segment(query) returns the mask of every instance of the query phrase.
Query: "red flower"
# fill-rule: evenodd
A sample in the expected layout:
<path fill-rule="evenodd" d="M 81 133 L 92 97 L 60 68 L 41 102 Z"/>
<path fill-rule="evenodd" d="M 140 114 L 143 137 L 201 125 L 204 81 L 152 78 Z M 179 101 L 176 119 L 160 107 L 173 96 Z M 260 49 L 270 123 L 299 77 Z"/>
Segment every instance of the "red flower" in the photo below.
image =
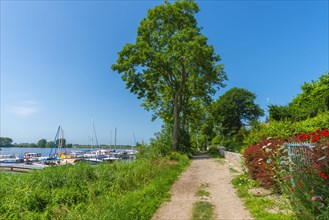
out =
<path fill-rule="evenodd" d="M 320 133 L 320 129 L 317 129 L 316 132 L 319 133 Z"/>
<path fill-rule="evenodd" d="M 303 140 L 307 139 L 307 137 L 308 135 L 304 133 L 300 134 L 299 134 L 298 138 L 302 141 L 305 141 Z"/>
<path fill-rule="evenodd" d="M 311 135 L 315 135 L 316 133 L 314 131 L 309 134 Z"/>
<path fill-rule="evenodd" d="M 329 135 L 329 131 L 327 130 L 323 130 L 321 133 L 322 136 L 324 137 L 328 137 Z"/>
<path fill-rule="evenodd" d="M 328 175 L 323 172 L 322 171 L 319 175 L 320 177 L 324 179 L 328 179 Z"/>
<path fill-rule="evenodd" d="M 319 140 L 320 138 L 321 137 L 317 135 L 312 138 L 312 142 L 315 142 Z"/>

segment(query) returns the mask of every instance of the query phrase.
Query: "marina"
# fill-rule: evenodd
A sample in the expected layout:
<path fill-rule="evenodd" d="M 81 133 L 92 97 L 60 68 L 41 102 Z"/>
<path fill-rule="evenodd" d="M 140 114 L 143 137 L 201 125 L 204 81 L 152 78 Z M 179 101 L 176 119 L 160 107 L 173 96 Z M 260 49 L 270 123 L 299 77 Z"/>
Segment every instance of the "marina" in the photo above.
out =
<path fill-rule="evenodd" d="M 18 148 L 12 147 L 1 149 L 0 154 L 0 169 L 12 172 L 14 171 L 23 172 L 35 169 L 41 169 L 50 166 L 56 166 L 69 164 L 73 164 L 84 161 L 94 164 L 102 162 L 111 162 L 123 160 L 132 160 L 136 158 L 136 152 L 135 148 L 127 149 L 116 149 L 102 148 L 99 144 L 97 138 L 94 122 L 92 122 L 92 133 L 91 138 L 92 142 L 89 148 L 66 148 L 64 132 L 61 126 L 59 125 L 53 142 L 51 148 Z M 94 140 L 96 141 L 96 145 L 94 145 Z"/>
<path fill-rule="evenodd" d="M 105 149 L 93 150 L 85 148 L 78 149 L 74 148 L 65 150 L 50 157 L 48 155 L 52 148 L 6 148 L 1 150 L 6 154 L 0 154 L 0 170 L 15 172 L 25 172 L 36 169 L 41 169 L 46 167 L 70 164 L 74 164 L 78 162 L 89 162 L 93 164 L 104 162 L 127 161 L 135 159 L 137 151 L 133 149 Z"/>

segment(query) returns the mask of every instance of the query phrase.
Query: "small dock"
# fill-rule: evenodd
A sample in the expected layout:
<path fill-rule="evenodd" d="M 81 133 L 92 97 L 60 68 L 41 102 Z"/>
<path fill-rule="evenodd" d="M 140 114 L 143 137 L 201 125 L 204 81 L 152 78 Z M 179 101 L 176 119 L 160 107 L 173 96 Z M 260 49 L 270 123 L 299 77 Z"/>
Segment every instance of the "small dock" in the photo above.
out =
<path fill-rule="evenodd" d="M 30 165 L 22 163 L 0 163 L 0 170 L 15 172 L 27 172 L 38 169 L 42 169 L 47 166 L 41 165 Z"/>

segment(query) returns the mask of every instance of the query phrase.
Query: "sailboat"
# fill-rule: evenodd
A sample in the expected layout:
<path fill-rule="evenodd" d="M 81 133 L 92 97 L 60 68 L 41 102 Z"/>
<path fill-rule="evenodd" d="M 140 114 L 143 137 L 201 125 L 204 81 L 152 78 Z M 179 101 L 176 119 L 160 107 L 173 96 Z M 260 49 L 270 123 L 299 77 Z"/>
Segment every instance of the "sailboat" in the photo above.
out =
<path fill-rule="evenodd" d="M 61 160 L 60 155 L 62 154 L 62 150 L 64 143 L 64 133 L 63 129 L 59 126 L 56 133 L 51 149 L 49 154 L 48 157 L 43 160 L 43 163 L 49 165 L 59 165 L 61 164 Z M 61 137 L 59 139 L 59 137 L 61 133 Z M 56 147 L 57 143 L 59 145 Z"/>
<path fill-rule="evenodd" d="M 90 153 L 85 153 L 84 156 L 83 155 L 85 161 L 88 161 L 93 163 L 102 162 L 104 157 L 106 156 L 106 150 L 101 150 L 100 146 L 98 142 L 95 126 L 93 118 L 92 120 L 92 131 L 90 139 L 91 142 L 91 146 Z M 93 151 L 94 145 L 94 139 L 96 142 L 96 147 L 97 147 L 96 151 Z"/>

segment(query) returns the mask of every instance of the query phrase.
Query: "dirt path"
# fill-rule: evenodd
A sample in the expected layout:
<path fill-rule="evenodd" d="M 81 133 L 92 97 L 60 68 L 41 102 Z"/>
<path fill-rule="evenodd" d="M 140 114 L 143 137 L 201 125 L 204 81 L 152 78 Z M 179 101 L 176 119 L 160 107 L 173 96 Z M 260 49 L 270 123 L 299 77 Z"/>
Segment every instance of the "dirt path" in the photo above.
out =
<path fill-rule="evenodd" d="M 210 193 L 210 196 L 206 200 L 214 205 L 214 219 L 252 219 L 247 209 L 243 205 L 241 201 L 236 194 L 235 189 L 232 187 L 231 182 L 233 175 L 230 173 L 228 164 L 220 163 L 214 159 L 209 158 L 205 155 L 202 155 L 197 158 L 193 159 L 189 168 L 183 173 L 179 179 L 173 186 L 171 193 L 172 195 L 171 200 L 163 204 L 156 212 L 152 219 L 155 220 L 191 220 L 193 203 L 201 200 L 201 198 L 195 195 L 201 185 L 206 184 L 207 186 L 206 191 Z"/>

